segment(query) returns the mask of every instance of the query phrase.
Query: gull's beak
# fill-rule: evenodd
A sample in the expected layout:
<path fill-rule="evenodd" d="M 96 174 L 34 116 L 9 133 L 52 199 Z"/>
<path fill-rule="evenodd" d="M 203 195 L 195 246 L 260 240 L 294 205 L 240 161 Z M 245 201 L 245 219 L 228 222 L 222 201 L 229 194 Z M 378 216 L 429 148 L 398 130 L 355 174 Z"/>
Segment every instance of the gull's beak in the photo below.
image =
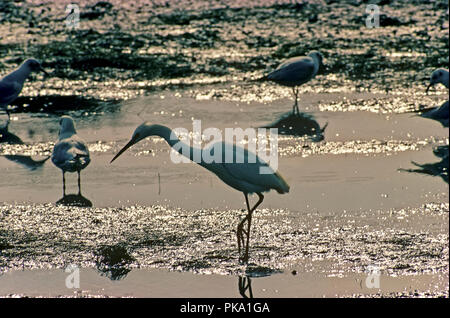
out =
<path fill-rule="evenodd" d="M 115 156 L 110 162 L 111 163 L 115 160 L 124 152 L 129 148 L 137 142 L 133 139 L 131 139 Z"/>
<path fill-rule="evenodd" d="M 48 74 L 41 66 L 39 70 L 45 74 L 45 75 L 49 76 L 49 72 Z"/>
<path fill-rule="evenodd" d="M 430 83 L 427 87 L 426 92 L 427 95 L 429 90 L 429 89 L 434 85 Z"/>

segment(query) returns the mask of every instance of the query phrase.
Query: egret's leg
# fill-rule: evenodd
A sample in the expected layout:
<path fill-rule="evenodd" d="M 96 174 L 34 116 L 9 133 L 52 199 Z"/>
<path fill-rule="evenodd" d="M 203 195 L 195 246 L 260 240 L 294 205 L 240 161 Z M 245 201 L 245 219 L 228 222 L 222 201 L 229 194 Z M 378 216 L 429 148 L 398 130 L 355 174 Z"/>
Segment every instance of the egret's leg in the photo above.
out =
<path fill-rule="evenodd" d="M 67 196 L 66 195 L 65 190 L 66 189 L 65 184 L 65 173 L 66 172 L 62 171 L 63 177 L 63 197 Z"/>
<path fill-rule="evenodd" d="M 243 262 L 247 263 L 248 261 L 249 245 L 250 233 L 251 221 L 253 209 L 248 215 L 247 221 L 248 225 L 246 236 L 247 240 L 246 241 L 245 248 L 245 252 L 243 260 Z"/>
<path fill-rule="evenodd" d="M 81 188 L 80 175 L 80 171 L 76 171 L 78 172 L 78 188 L 79 190 L 78 195 L 81 195 Z"/>
<path fill-rule="evenodd" d="M 251 209 L 250 207 L 247 194 L 243 194 L 245 195 L 248 212 L 247 216 L 241 221 L 238 227 L 238 247 L 239 255 L 241 254 L 240 249 L 241 251 L 241 243 L 244 248 L 245 248 L 244 255 L 240 260 L 243 262 L 248 262 L 249 244 L 250 237 L 251 219 L 253 211 L 261 204 L 264 198 L 264 197 L 261 193 L 257 193 L 257 194 L 259 198 L 258 202 Z M 246 232 L 243 228 L 245 222 L 247 222 L 247 230 Z M 243 233 L 247 234 L 246 235 L 246 241 L 244 240 Z"/>
<path fill-rule="evenodd" d="M 240 258 L 241 252 L 241 246 L 244 247 L 245 243 L 244 245 L 245 240 L 244 242 L 243 231 L 244 233 L 243 226 L 244 224 L 247 219 L 247 215 L 246 217 L 242 219 L 238 226 L 237 231 L 238 249 L 238 253 Z"/>
<path fill-rule="evenodd" d="M 241 252 L 241 244 L 243 248 L 245 245 L 244 237 L 243 236 L 243 232 L 247 234 L 243 228 L 244 224 L 247 220 L 248 219 L 248 215 L 242 219 L 237 228 L 238 249 L 239 258 L 240 258 Z M 250 213 L 251 210 L 249 204 L 248 198 L 248 194 L 244 193 L 244 197 L 245 196 L 248 213 Z"/>
<path fill-rule="evenodd" d="M 261 204 L 264 198 L 263 194 L 261 193 L 257 193 L 258 197 L 259 197 L 258 201 L 250 211 L 247 219 L 248 223 L 247 238 L 245 254 L 243 260 L 243 262 L 248 262 L 249 245 L 250 235 L 251 219 L 253 211 L 255 211 L 257 207 Z"/>

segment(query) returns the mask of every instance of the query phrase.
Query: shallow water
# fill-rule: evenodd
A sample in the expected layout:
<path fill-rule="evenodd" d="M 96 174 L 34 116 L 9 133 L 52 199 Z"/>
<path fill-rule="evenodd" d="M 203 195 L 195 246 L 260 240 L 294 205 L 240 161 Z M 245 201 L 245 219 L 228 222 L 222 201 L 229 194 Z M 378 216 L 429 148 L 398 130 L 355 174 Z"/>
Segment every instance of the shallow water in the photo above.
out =
<path fill-rule="evenodd" d="M 82 173 L 82 198 L 71 197 L 73 205 L 94 206 L 90 208 L 62 206 L 61 172 L 48 161 L 37 166 L 12 160 L 11 156 L 21 154 L 37 161 L 46 159 L 54 143 L 51 139 L 57 124 L 50 119 L 38 119 L 48 124 L 33 128 L 33 138 L 28 137 L 26 122 L 36 122 L 36 116 L 24 114 L 9 126 L 28 144 L 3 144 L 1 164 L 4 178 L 0 181 L 1 194 L 5 197 L 1 210 L 2 270 L 49 268 L 64 268 L 70 263 L 79 264 L 83 268 L 94 268 L 107 277 L 124 280 L 134 268 L 153 268 L 208 274 L 264 276 L 292 270 L 302 273 L 314 272 L 324 276 L 337 275 L 344 277 L 363 275 L 369 265 L 375 264 L 389 277 L 421 274 L 448 275 L 448 168 L 428 175 L 406 170 L 418 168 L 412 163 L 435 163 L 441 160 L 432 150 L 448 143 L 448 133 L 437 124 L 400 114 L 384 115 L 367 112 L 310 112 L 320 125 L 329 122 L 322 141 L 316 142 L 307 137 L 282 136 L 279 141 L 279 169 L 291 186 L 289 195 L 267 194 L 262 206 L 255 215 L 251 243 L 251 263 L 248 268 L 237 263 L 236 225 L 244 215 L 245 202 L 242 194 L 228 188 L 209 172 L 193 164 L 175 164 L 170 161 L 168 146 L 159 138 L 150 139 L 137 145 L 111 165 L 110 159 L 126 142 L 135 126 L 150 114 L 155 122 L 192 129 L 191 118 L 198 118 L 205 109 L 218 108 L 213 112 L 205 112 L 205 127 L 225 127 L 224 117 L 242 127 L 263 125 L 278 105 L 282 114 L 287 101 L 275 103 L 270 109 L 256 103 L 244 106 L 216 101 L 197 101 L 193 99 L 167 96 L 163 98 L 145 98 L 121 105 L 121 112 L 103 115 L 101 121 L 87 117 L 78 118 L 79 134 L 87 139 L 93 162 Z M 108 257 L 103 256 L 105 248 L 117 252 L 118 266 L 110 268 Z M 69 194 L 76 192 L 76 179 L 73 174 L 66 177 Z M 145 105 L 145 112 L 138 117 L 132 111 Z M 329 262 L 327 266 L 315 266 L 320 259 Z M 258 109 L 260 121 L 250 119 Z M 366 123 L 378 124 L 379 129 L 372 129 Z"/>
<path fill-rule="evenodd" d="M 418 110 L 439 105 L 448 98 L 446 89 L 437 87 L 425 96 L 426 83 L 431 70 L 448 65 L 447 54 L 437 55 L 448 50 L 448 15 L 440 4 L 395 3 L 382 7 L 395 24 L 371 31 L 360 25 L 366 9 L 358 2 L 324 4 L 317 0 L 305 5 L 257 3 L 238 9 L 232 3 L 228 9 L 194 1 L 200 8 L 186 12 L 138 1 L 130 8 L 113 1 L 112 9 L 82 7 L 82 12 L 88 12 L 80 22 L 80 31 L 67 31 L 60 21 L 64 3 L 39 5 L 37 0 L 27 4 L 11 3 L 0 15 L 0 58 L 0 71 L 3 75 L 29 54 L 41 59 L 51 78 L 34 75 L 12 107 L 11 125 L 0 129 L 0 277 L 4 284 L 13 273 L 38 273 L 43 269 L 51 269 L 50 276 L 71 264 L 77 264 L 92 277 L 96 275 L 122 282 L 123 292 L 102 292 L 91 286 L 83 289 L 88 295 L 153 296 L 145 292 L 130 292 L 139 280 L 175 275 L 165 270 L 181 272 L 191 284 L 198 283 L 199 290 L 216 288 L 222 283 L 233 288 L 218 289 L 217 296 L 237 296 L 238 275 L 252 277 L 256 296 L 408 296 L 448 296 L 448 131 L 436 122 L 415 116 Z M 109 161 L 130 138 L 135 127 L 144 121 L 192 130 L 193 120 L 202 120 L 202 128 L 275 127 L 287 129 L 278 139 L 278 168 L 292 188 L 287 196 L 269 192 L 253 220 L 249 267 L 237 262 L 236 226 L 245 213 L 244 195 L 229 188 L 208 171 L 194 164 L 172 164 L 168 146 L 159 138 L 148 139 L 134 146 L 111 165 Z M 62 197 L 61 172 L 48 160 L 58 132 L 58 116 L 69 113 L 76 121 L 79 135 L 87 141 L 93 162 L 82 172 L 82 196 Z M 286 57 L 306 53 L 312 48 L 323 51 L 327 66 L 310 84 L 301 87 L 300 119 L 288 117 L 292 106 L 289 88 L 249 80 L 264 75 Z M 371 265 L 380 269 L 387 282 L 381 290 L 363 291 L 359 286 Z M 47 290 L 33 292 L 26 286 L 22 289 L 0 289 L 0 295 L 47 295 Z M 185 295 L 176 284 L 156 295 Z M 66 176 L 68 193 L 76 193 L 76 176 Z M 307 18 L 317 12 L 319 21 L 306 25 Z M 184 272 L 210 274 L 210 281 Z M 287 283 L 295 270 L 300 283 Z M 279 292 L 267 291 L 279 281 Z M 19 13 L 34 12 L 30 21 Z M 52 296 L 69 294 L 60 290 Z"/>

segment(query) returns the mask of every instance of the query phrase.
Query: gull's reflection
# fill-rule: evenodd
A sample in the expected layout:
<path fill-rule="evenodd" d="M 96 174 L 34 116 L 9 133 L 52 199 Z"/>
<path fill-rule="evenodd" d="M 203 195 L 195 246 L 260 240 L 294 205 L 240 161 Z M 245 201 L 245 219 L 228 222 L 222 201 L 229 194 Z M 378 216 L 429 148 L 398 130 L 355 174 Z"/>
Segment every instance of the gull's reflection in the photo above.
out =
<path fill-rule="evenodd" d="M 430 163 L 421 164 L 411 161 L 411 163 L 417 167 L 419 167 L 415 169 L 400 169 L 398 170 L 403 171 L 424 174 L 434 176 L 438 176 L 442 178 L 446 183 L 449 183 L 449 177 L 448 173 L 449 167 L 449 145 L 441 146 L 434 149 L 433 152 L 437 157 L 442 158 L 441 161 Z"/>
<path fill-rule="evenodd" d="M 244 276 L 246 277 L 239 276 L 238 279 L 238 288 L 240 295 L 244 298 L 253 298 L 253 295 L 251 283 L 251 278 L 248 276 Z"/>
<path fill-rule="evenodd" d="M 31 156 L 19 155 L 0 155 L 8 160 L 9 160 L 19 164 L 30 170 L 35 170 L 41 167 L 50 157 L 50 156 L 40 160 L 34 160 Z M 6 126 L 0 127 L 0 143 L 4 143 L 14 145 L 23 145 L 24 143 L 19 137 L 12 133 L 8 131 L 8 125 L 4 125 Z"/>
<path fill-rule="evenodd" d="M 324 139 L 324 132 L 328 124 L 327 122 L 322 129 L 315 119 L 313 115 L 301 112 L 294 114 L 291 111 L 282 115 L 272 123 L 262 128 L 278 128 L 278 134 L 282 135 L 305 136 L 311 138 L 312 141 L 320 141 Z"/>
<path fill-rule="evenodd" d="M 70 195 L 65 195 L 60 199 L 56 202 L 56 205 L 60 205 L 78 207 L 91 207 L 93 206 L 91 201 L 80 194 L 68 194 Z"/>
<path fill-rule="evenodd" d="M 15 144 L 19 144 L 21 145 L 25 143 L 17 136 L 13 134 L 8 131 L 9 125 L 7 124 L 4 126 L 0 126 L 0 143 Z"/>

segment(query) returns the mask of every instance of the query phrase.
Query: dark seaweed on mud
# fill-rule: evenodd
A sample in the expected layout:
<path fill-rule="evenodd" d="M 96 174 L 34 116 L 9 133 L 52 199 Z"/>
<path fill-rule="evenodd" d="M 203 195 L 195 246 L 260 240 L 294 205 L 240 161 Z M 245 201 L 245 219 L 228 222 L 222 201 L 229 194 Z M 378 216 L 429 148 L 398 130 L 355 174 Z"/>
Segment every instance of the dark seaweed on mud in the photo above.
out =
<path fill-rule="evenodd" d="M 101 274 L 106 276 L 112 280 L 119 280 L 124 278 L 132 269 L 128 266 L 136 260 L 130 255 L 128 250 L 127 245 L 122 243 L 115 244 L 117 245 L 102 246 L 98 250 L 94 252 L 95 258 L 95 262 L 97 269 Z"/>
<path fill-rule="evenodd" d="M 131 78 L 136 81 L 145 80 L 181 79 L 175 84 L 162 83 L 146 86 L 146 90 L 173 88 L 183 88 L 183 79 L 202 77 L 230 76 L 240 79 L 252 78 L 257 72 L 260 76 L 275 68 L 283 59 L 317 50 L 324 54 L 326 66 L 320 71 L 324 76 L 335 75 L 336 80 L 323 82 L 324 87 L 345 86 L 375 88 L 383 90 L 421 85 L 426 81 L 432 68 L 448 67 L 449 41 L 444 25 L 449 16 L 441 2 L 416 1 L 412 2 L 389 2 L 389 10 L 380 17 L 381 27 L 368 31 L 364 24 L 365 1 L 328 1 L 326 5 L 315 3 L 267 3 L 256 6 L 228 7 L 198 10 L 178 10 L 177 5 L 141 7 L 122 9 L 116 4 L 99 2 L 80 7 L 82 15 L 79 30 L 68 30 L 54 10 L 48 10 L 7 1 L 2 3 L 0 20 L 27 28 L 32 37 L 24 43 L 3 41 L 0 47 L 0 71 L 6 72 L 30 55 L 40 59 L 53 77 L 65 80 L 124 81 Z M 136 88 L 124 84 L 121 89 L 134 91 Z M 94 98 L 102 95 L 100 86 L 97 93 L 91 92 Z M 236 94 L 244 94 L 244 89 L 237 87 Z M 400 53 L 406 56 L 394 57 L 389 53 Z M 48 42 L 39 41 L 43 37 L 48 38 Z M 228 84 L 233 84 L 234 80 L 228 79 Z"/>
<path fill-rule="evenodd" d="M 42 112 L 50 114 L 61 115 L 66 114 L 70 112 L 71 114 L 85 112 L 97 112 L 106 111 L 112 113 L 118 112 L 120 109 L 120 105 L 118 101 L 114 100 L 104 101 L 93 98 L 87 98 L 80 96 L 43 95 L 45 96 L 36 96 L 32 97 L 26 96 L 19 96 L 16 100 L 12 102 L 9 108 L 11 113 L 42 113 Z"/>

